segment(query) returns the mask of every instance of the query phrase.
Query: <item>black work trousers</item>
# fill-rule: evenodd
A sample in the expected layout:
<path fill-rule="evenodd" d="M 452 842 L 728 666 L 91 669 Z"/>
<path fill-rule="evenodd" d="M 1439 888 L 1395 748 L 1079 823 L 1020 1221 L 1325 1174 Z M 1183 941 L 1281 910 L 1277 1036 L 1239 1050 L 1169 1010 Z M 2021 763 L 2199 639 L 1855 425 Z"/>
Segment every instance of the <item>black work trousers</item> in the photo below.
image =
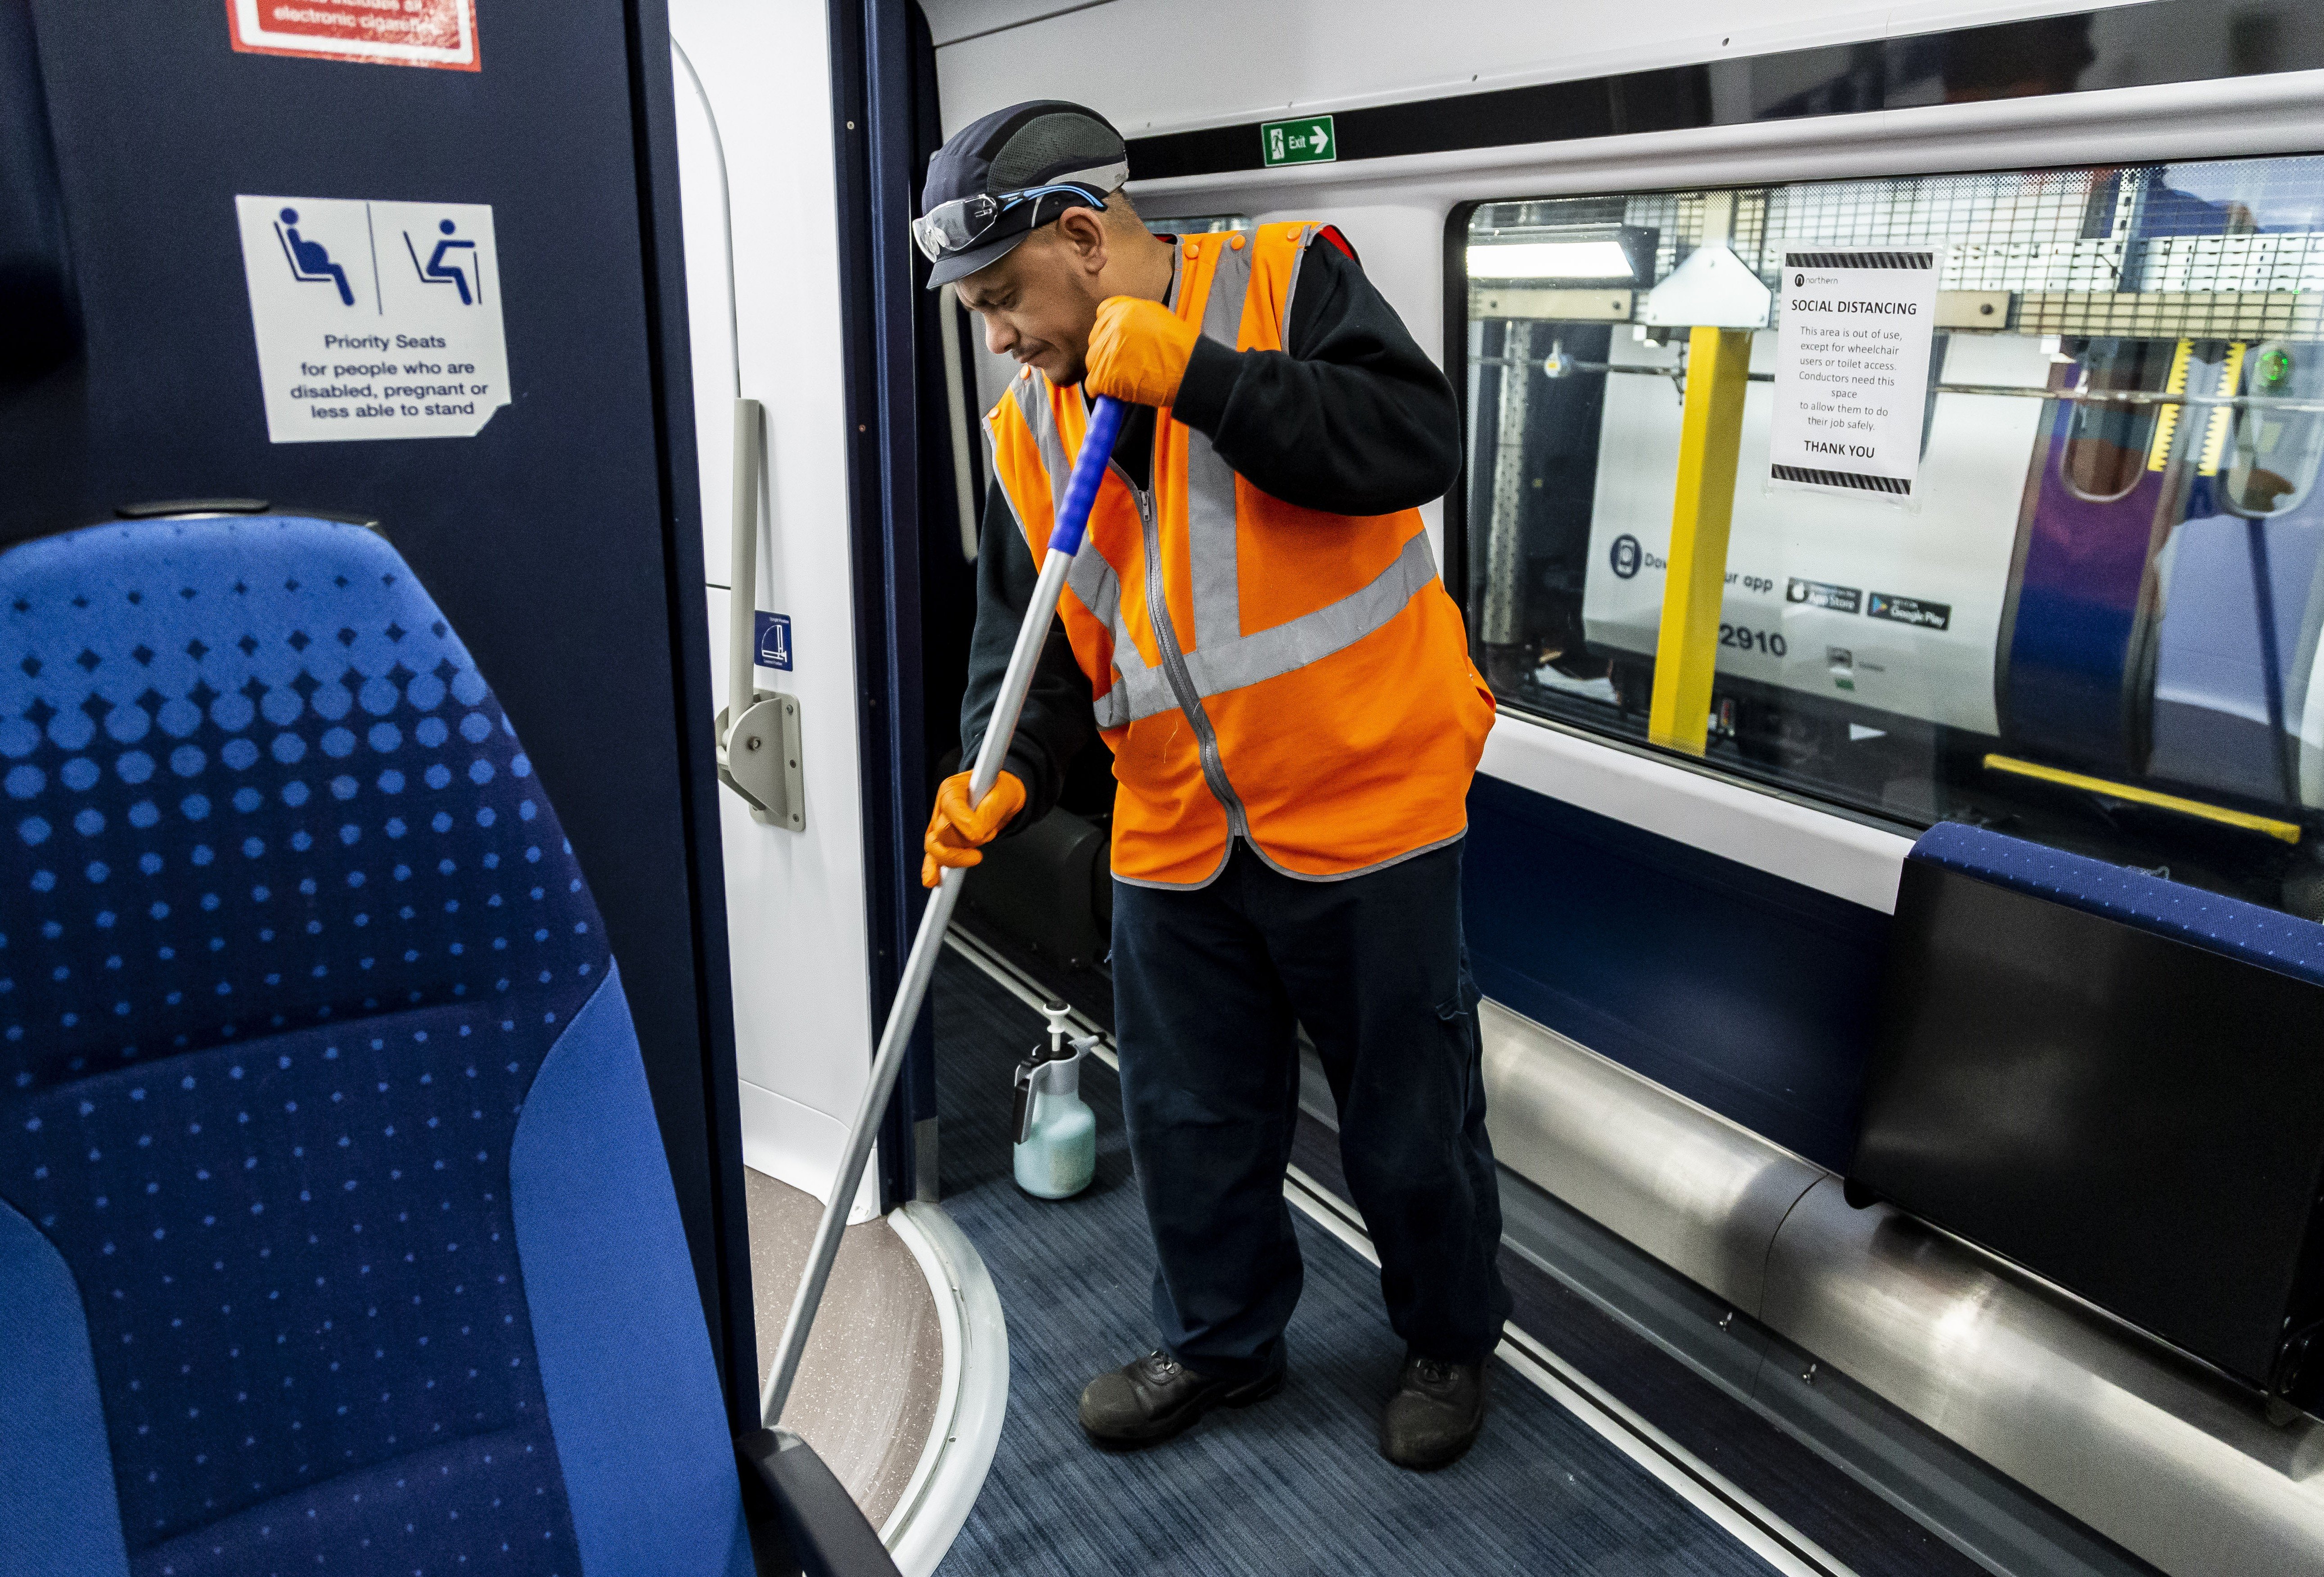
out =
<path fill-rule="evenodd" d="M 1283 1361 L 1283 1333 L 1301 1292 L 1304 1268 L 1282 1187 L 1296 1126 L 1300 1074 L 1296 1028 L 1303 1023 L 1316 1046 L 1338 1108 L 1343 1171 L 1381 1259 L 1381 1287 L 1392 1327 L 1417 1354 L 1449 1361 L 1478 1361 L 1492 1352 L 1511 1305 L 1496 1265 L 1501 1227 L 1495 1168 L 1484 1125 L 1480 1037 L 1460 923 L 1460 843 L 1341 881 L 1307 881 L 1281 874 L 1239 840 L 1220 876 L 1201 890 L 1157 890 L 1115 882 L 1112 953 L 1117 1036 L 1130 1144 L 1158 1259 L 1152 1308 L 1165 1350 L 1199 1372 L 1223 1378 L 1253 1378 Z"/>

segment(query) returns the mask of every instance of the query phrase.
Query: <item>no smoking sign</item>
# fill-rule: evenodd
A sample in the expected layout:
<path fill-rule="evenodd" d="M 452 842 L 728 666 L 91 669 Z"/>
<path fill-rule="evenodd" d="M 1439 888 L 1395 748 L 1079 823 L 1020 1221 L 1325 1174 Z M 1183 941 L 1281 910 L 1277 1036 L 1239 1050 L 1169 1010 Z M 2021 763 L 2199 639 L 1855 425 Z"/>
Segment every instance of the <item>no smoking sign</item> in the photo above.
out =
<path fill-rule="evenodd" d="M 475 71 L 479 69 L 474 0 L 228 0 L 232 49 L 247 52 Z"/>

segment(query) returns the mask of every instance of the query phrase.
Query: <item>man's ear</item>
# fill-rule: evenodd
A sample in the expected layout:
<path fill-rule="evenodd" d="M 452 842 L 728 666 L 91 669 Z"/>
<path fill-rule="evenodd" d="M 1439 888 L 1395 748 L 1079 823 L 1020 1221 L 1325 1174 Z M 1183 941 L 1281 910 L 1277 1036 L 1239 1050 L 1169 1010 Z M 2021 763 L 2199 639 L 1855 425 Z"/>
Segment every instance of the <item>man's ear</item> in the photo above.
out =
<path fill-rule="evenodd" d="M 1068 208 L 1056 223 L 1058 239 L 1067 249 L 1076 269 L 1093 277 L 1102 272 L 1109 263 L 1110 239 L 1102 213 L 1088 208 Z"/>

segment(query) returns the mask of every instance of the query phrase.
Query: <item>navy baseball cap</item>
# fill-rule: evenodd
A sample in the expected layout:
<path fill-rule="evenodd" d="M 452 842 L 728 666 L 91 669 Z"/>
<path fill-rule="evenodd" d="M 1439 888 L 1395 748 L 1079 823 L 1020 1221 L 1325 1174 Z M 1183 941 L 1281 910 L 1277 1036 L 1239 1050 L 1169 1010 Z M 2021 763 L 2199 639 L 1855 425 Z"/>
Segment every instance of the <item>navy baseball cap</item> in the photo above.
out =
<path fill-rule="evenodd" d="M 1128 180 L 1127 151 L 1120 134 L 1097 113 L 1067 101 L 1025 102 L 987 115 L 954 134 L 930 159 L 922 198 L 922 216 L 912 226 L 914 241 L 933 263 L 927 288 L 936 288 L 975 272 L 1009 254 L 1036 230 L 1074 206 L 1098 207 Z"/>

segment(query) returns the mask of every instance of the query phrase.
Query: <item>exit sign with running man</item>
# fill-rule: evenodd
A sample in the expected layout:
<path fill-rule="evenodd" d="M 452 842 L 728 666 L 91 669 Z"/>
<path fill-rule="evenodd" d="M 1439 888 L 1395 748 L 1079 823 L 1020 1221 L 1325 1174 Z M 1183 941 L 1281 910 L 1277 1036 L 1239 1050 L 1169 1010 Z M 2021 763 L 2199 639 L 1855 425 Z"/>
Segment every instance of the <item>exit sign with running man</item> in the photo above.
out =
<path fill-rule="evenodd" d="M 1338 155 L 1333 115 L 1326 115 L 1261 124 L 1263 163 L 1268 166 L 1334 161 Z"/>

